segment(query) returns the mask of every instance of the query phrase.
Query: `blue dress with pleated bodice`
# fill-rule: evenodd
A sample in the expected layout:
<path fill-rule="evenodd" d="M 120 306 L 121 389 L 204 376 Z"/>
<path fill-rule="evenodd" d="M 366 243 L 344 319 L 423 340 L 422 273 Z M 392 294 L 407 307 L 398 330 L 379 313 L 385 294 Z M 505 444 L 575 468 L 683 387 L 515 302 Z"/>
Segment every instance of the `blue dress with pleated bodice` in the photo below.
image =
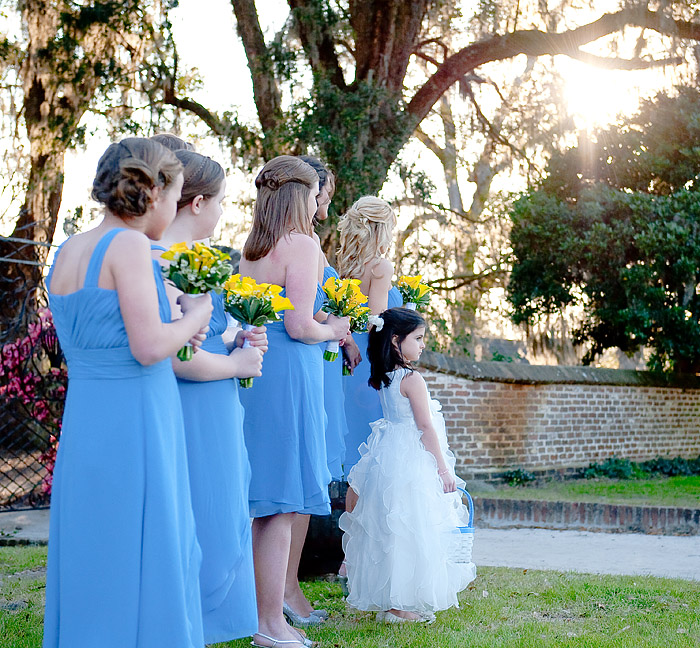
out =
<path fill-rule="evenodd" d="M 200 582 L 205 643 L 217 643 L 255 634 L 258 628 L 253 563 L 251 529 L 248 506 L 248 492 L 251 472 L 243 434 L 244 413 L 239 397 L 238 379 L 198 382 L 178 379 L 184 417 L 193 506 L 197 529 L 197 535 L 203 554 Z M 227 325 L 222 295 L 212 294 L 214 308 L 207 337 L 201 349 L 214 354 L 229 355 L 222 337 Z"/>
<path fill-rule="evenodd" d="M 371 431 L 370 423 L 382 417 L 382 411 L 378 391 L 368 385 L 370 373 L 370 366 L 367 356 L 368 332 L 353 333 L 354 339 L 359 348 L 362 355 L 362 362 L 355 368 L 352 376 L 345 377 L 344 382 L 345 408 L 348 431 L 345 441 L 346 447 L 344 465 L 344 472 L 346 477 L 360 458 L 359 447 L 366 441 Z M 401 295 L 396 287 L 392 287 L 388 294 L 388 308 L 400 307 L 404 303 Z"/>
<path fill-rule="evenodd" d="M 290 338 L 282 321 L 267 325 L 268 351 L 264 358 L 262 376 L 254 379 L 252 388 L 240 390 L 240 397 L 245 410 L 244 430 L 252 471 L 249 499 L 251 517 L 259 517 L 292 512 L 327 516 L 330 512 L 328 488 L 331 478 L 327 464 L 325 433 L 327 419 L 324 409 L 323 360 L 317 344 L 310 345 Z M 326 294 L 318 284 L 314 312 L 321 308 Z"/>
<path fill-rule="evenodd" d="M 183 423 L 178 390 L 169 358 L 147 367 L 139 363 L 131 353 L 116 291 L 97 287 L 102 262 L 108 246 L 121 229 L 115 229 L 102 236 L 91 257 L 82 289 L 67 295 L 48 294 L 58 337 L 67 362 L 69 379 L 61 436 L 53 480 L 43 648 L 199 648 L 204 645 L 199 594 L 200 553 L 191 504 Z M 170 312 L 157 262 L 153 262 L 162 321 L 170 321 Z"/>
<path fill-rule="evenodd" d="M 324 405 L 327 417 L 326 436 L 326 446 L 329 471 L 333 480 L 343 480 L 343 465 L 345 453 L 345 438 L 348 432 L 344 402 L 343 380 L 342 371 L 343 356 L 340 352 L 337 359 L 333 362 L 323 361 L 324 373 Z M 328 266 L 324 268 L 323 283 L 330 277 L 340 278 L 334 268 Z M 325 342 L 319 345 L 322 354 L 326 346 Z"/>

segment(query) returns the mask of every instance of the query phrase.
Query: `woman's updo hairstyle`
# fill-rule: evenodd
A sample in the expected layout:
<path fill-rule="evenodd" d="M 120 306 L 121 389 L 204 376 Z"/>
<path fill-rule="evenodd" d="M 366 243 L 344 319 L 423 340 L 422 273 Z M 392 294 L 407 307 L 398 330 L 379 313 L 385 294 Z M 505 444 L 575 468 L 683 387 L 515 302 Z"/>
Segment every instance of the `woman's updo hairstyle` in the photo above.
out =
<path fill-rule="evenodd" d="M 93 183 L 92 198 L 103 205 L 115 215 L 128 218 L 143 216 L 153 204 L 153 188 L 158 187 L 164 189 L 168 187 L 182 171 L 182 166 L 173 152 L 167 149 L 157 142 L 144 138 L 128 138 L 116 143 L 111 144 L 99 160 L 96 175 Z"/>
<path fill-rule="evenodd" d="M 387 374 L 398 367 L 411 368 L 410 363 L 405 360 L 398 347 L 408 335 L 418 328 L 426 325 L 423 317 L 415 311 L 405 308 L 390 308 L 380 314 L 383 324 L 380 331 L 376 327 L 372 327 L 369 333 L 367 354 L 370 365 L 370 377 L 367 384 L 378 390 L 383 386 L 387 386 L 392 382 Z M 397 339 L 395 344 L 393 339 L 395 335 Z"/>
<path fill-rule="evenodd" d="M 309 191 L 315 183 L 319 181 L 319 176 L 313 168 L 298 157 L 282 155 L 267 162 L 256 178 L 257 197 L 254 207 L 252 228 L 243 250 L 244 259 L 253 261 L 263 258 L 273 249 L 279 240 L 293 231 L 312 237 L 312 220 L 308 213 L 308 203 Z"/>
<path fill-rule="evenodd" d="M 200 195 L 207 199 L 211 198 L 217 195 L 225 178 L 225 172 L 220 164 L 208 157 L 190 150 L 180 149 L 174 153 L 183 166 L 183 175 L 184 181 L 180 199 L 177 205 L 178 210 L 191 203 L 194 198 Z"/>
<path fill-rule="evenodd" d="M 341 277 L 360 279 L 368 262 L 384 254 L 390 247 L 392 240 L 392 235 L 396 222 L 396 216 L 390 205 L 385 201 L 379 198 L 371 196 L 364 196 L 355 202 L 341 219 L 338 225 L 338 229 L 340 233 L 340 246 L 338 254 L 338 270 Z"/>
<path fill-rule="evenodd" d="M 173 151 L 183 150 L 194 151 L 194 146 L 190 143 L 175 135 L 170 133 L 158 133 L 158 134 L 151 136 L 150 139 L 161 144 L 170 150 Z"/>

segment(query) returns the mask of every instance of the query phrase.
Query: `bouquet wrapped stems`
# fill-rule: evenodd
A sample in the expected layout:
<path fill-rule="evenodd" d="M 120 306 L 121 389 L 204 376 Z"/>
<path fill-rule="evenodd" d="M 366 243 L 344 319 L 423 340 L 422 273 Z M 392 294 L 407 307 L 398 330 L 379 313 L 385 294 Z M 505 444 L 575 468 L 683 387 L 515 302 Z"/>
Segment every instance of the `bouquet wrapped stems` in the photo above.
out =
<path fill-rule="evenodd" d="M 337 359 L 339 352 L 339 341 L 335 340 L 331 340 L 326 343 L 326 347 L 324 351 L 323 356 L 324 360 L 333 362 Z"/>
<path fill-rule="evenodd" d="M 174 245 L 160 256 L 171 263 L 161 268 L 163 277 L 184 293 L 191 296 L 200 296 L 210 291 L 220 293 L 225 282 L 231 274 L 232 268 L 227 261 L 231 256 L 214 248 L 195 242 L 191 249 L 184 241 Z M 188 343 L 177 352 L 177 358 L 182 361 L 188 361 L 192 359 L 194 351 L 192 345 Z"/>
<path fill-rule="evenodd" d="M 283 287 L 272 284 L 257 283 L 254 279 L 237 274 L 230 277 L 223 286 L 225 292 L 224 307 L 227 313 L 240 322 L 245 331 L 273 322 L 277 322 L 283 319 L 277 315 L 281 310 L 295 310 L 292 302 L 287 298 L 280 295 Z M 251 388 L 253 383 L 253 377 L 239 379 L 239 385 L 243 388 Z M 244 348 L 250 346 L 247 339 L 243 343 Z"/>
<path fill-rule="evenodd" d="M 239 384 L 241 388 L 251 388 L 253 384 L 253 377 L 248 377 L 246 378 L 239 378 Z M 251 324 L 244 323 L 242 326 L 243 330 L 248 331 L 252 330 L 255 326 Z M 242 348 L 247 348 L 251 346 L 250 342 L 247 337 L 243 343 Z"/>
<path fill-rule="evenodd" d="M 184 346 L 179 349 L 176 356 L 180 361 L 188 361 L 192 360 L 194 353 L 194 348 L 188 341 Z M 197 294 L 192 294 L 189 296 L 198 298 L 204 296 L 205 293 L 201 293 Z"/>
<path fill-rule="evenodd" d="M 404 307 L 411 310 L 423 310 L 429 303 L 431 289 L 427 284 L 421 283 L 422 275 L 417 275 L 413 276 L 400 276 L 397 287 L 403 299 Z"/>
<path fill-rule="evenodd" d="M 369 312 L 369 308 L 362 305 L 367 302 L 367 298 L 359 289 L 360 280 L 346 279 L 340 280 L 330 276 L 323 286 L 326 297 L 326 302 L 322 308 L 325 312 L 338 317 L 350 317 L 350 330 L 358 332 L 366 329 Z M 339 350 L 339 340 L 329 340 L 326 345 L 323 355 L 324 360 L 333 362 L 337 359 Z M 343 366 L 343 375 L 349 375 L 346 371 L 345 363 Z"/>

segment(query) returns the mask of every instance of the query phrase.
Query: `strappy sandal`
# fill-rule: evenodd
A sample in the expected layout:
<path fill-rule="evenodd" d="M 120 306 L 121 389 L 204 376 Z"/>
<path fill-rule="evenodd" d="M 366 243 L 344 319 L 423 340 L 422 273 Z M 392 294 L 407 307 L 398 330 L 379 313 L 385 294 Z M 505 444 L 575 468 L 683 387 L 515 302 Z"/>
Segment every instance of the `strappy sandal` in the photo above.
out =
<path fill-rule="evenodd" d="M 254 638 L 251 642 L 251 646 L 255 648 L 275 648 L 279 646 L 291 646 L 295 644 L 301 647 L 306 645 L 304 641 L 300 640 L 284 640 L 276 639 L 265 634 L 257 632 L 253 637 L 258 636 L 271 642 L 273 642 L 268 646 L 264 646 L 266 645 L 256 643 Z"/>

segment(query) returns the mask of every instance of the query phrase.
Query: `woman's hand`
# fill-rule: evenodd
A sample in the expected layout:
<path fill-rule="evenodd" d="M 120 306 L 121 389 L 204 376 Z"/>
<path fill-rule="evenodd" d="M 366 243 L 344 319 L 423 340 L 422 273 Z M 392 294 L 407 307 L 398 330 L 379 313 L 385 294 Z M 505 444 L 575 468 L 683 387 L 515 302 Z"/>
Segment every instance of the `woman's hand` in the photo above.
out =
<path fill-rule="evenodd" d="M 345 358 L 345 363 L 352 373 L 362 360 L 361 353 L 358 346 L 354 340 L 351 334 L 344 339 L 343 346 Z"/>
<path fill-rule="evenodd" d="M 453 475 L 448 469 L 444 469 L 444 472 L 440 471 L 438 473 L 442 482 L 443 486 L 443 493 L 449 493 L 457 491 L 455 478 Z"/>
<path fill-rule="evenodd" d="M 331 314 L 326 320 L 324 325 L 329 326 L 333 334 L 333 340 L 344 340 L 348 335 L 350 331 L 350 321 L 349 317 L 338 317 Z"/>
<path fill-rule="evenodd" d="M 177 298 L 177 302 L 182 312 L 184 317 L 190 317 L 200 324 L 200 329 L 189 341 L 195 353 L 199 349 L 206 338 L 206 334 L 209 330 L 209 323 L 213 309 L 211 298 L 210 294 L 194 296 L 182 294 Z"/>
<path fill-rule="evenodd" d="M 235 343 L 238 347 L 242 347 L 245 340 L 247 339 L 250 345 L 260 350 L 263 354 L 267 352 L 268 348 L 268 341 L 266 331 L 266 327 L 262 326 L 253 328 L 249 331 L 241 329 L 236 336 Z"/>
<path fill-rule="evenodd" d="M 213 311 L 213 305 L 211 300 L 211 296 L 208 294 L 194 296 L 192 295 L 182 294 L 177 298 L 177 302 L 183 314 L 184 315 L 192 318 L 200 324 L 200 331 L 206 328 L 208 330 L 209 321 Z"/>
<path fill-rule="evenodd" d="M 234 362 L 234 376 L 240 378 L 258 377 L 262 375 L 263 353 L 260 347 L 251 346 L 244 348 L 236 348 L 228 355 Z"/>

